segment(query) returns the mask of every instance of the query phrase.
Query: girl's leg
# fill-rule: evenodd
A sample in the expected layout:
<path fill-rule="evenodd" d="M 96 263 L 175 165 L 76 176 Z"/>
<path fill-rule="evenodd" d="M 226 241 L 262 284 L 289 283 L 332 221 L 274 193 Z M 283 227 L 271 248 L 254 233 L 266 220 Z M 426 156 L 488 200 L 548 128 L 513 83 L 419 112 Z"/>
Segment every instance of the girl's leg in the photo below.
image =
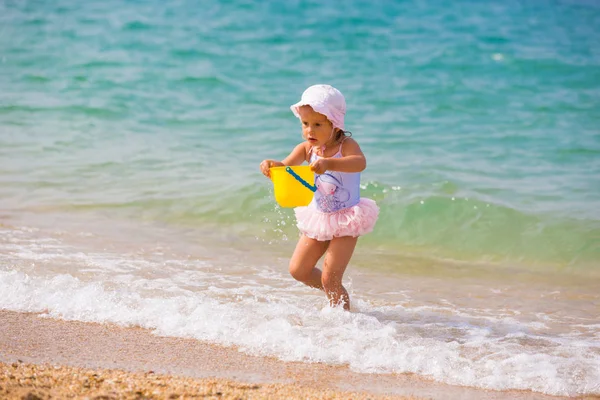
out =
<path fill-rule="evenodd" d="M 295 279 L 304 283 L 309 286 L 320 289 L 324 289 L 321 282 L 321 270 L 315 267 L 317 262 L 323 255 L 327 249 L 329 242 L 318 241 L 310 238 L 302 234 L 298 242 L 295 250 L 290 261 L 289 268 L 290 273 Z"/>
<path fill-rule="evenodd" d="M 322 286 L 330 301 L 331 306 L 343 305 L 345 310 L 350 310 L 350 302 L 348 294 L 342 283 L 343 274 L 351 258 L 357 242 L 358 238 L 347 236 L 333 238 L 330 242 L 324 264 L 321 278 Z"/>

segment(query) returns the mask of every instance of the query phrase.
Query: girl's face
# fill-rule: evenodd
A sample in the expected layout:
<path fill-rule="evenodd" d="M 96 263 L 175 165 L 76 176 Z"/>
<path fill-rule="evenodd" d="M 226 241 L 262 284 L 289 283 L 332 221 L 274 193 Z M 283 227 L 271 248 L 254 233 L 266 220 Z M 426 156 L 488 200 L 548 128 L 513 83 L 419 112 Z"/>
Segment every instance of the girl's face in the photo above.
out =
<path fill-rule="evenodd" d="M 314 146 L 322 146 L 327 144 L 333 137 L 332 133 L 333 129 L 332 123 L 328 120 L 326 116 L 314 111 L 311 106 L 306 105 L 299 107 L 298 112 L 302 125 L 302 131 L 305 139 Z"/>

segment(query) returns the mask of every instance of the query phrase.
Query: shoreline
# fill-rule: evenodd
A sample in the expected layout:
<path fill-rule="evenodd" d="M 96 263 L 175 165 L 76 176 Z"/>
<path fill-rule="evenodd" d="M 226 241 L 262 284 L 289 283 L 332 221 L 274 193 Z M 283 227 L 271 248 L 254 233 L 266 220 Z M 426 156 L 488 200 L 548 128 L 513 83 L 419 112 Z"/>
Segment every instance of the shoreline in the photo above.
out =
<path fill-rule="evenodd" d="M 383 375 L 355 373 L 346 367 L 316 363 L 286 362 L 273 358 L 247 355 L 234 348 L 228 348 L 191 339 L 155 336 L 150 330 L 137 327 L 121 327 L 115 325 L 53 319 L 34 314 L 0 310 L 0 380 L 3 390 L 39 390 L 31 376 L 47 376 L 58 385 L 51 390 L 70 390 L 74 385 L 83 391 L 75 396 L 83 396 L 89 388 L 91 378 L 111 382 L 118 380 L 138 389 L 130 393 L 120 385 L 104 389 L 117 393 L 118 398 L 128 398 L 137 392 L 150 393 L 159 389 L 149 384 L 156 381 L 173 392 L 186 397 L 200 392 L 207 396 L 220 391 L 220 398 L 294 398 L 377 398 L 396 399 L 419 398 L 444 399 L 452 398 L 469 399 L 556 399 L 560 397 L 525 391 L 497 391 L 441 384 L 416 375 L 404 374 Z M 21 386 L 11 386 L 7 376 L 19 373 Z"/>

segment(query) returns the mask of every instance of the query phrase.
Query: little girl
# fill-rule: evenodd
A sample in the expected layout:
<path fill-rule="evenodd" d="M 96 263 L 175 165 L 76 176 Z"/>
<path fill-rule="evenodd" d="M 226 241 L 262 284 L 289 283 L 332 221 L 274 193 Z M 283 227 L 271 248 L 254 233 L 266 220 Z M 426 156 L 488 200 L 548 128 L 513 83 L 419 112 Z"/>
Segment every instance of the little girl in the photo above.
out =
<path fill-rule="evenodd" d="M 346 102 L 341 92 L 329 85 L 314 85 L 305 90 L 300 101 L 290 107 L 295 116 L 301 120 L 304 141 L 295 147 L 289 155 L 282 161 L 268 159 L 261 162 L 260 167 L 262 173 L 270 178 L 270 167 L 300 165 L 305 161 L 310 163 L 311 170 L 315 172 L 315 183 L 317 190 L 312 201 L 308 206 L 295 208 L 297 225 L 302 234 L 290 261 L 289 270 L 293 277 L 309 286 L 324 290 L 332 306 L 342 305 L 347 311 L 351 308 L 348 294 L 342 283 L 342 277 L 354 251 L 359 236 L 372 231 L 378 216 L 379 208 L 373 200 L 360 197 L 360 172 L 366 168 L 366 159 L 358 144 L 344 129 L 344 118 L 346 111 Z M 326 253 L 322 271 L 315 267 L 318 261 Z"/>

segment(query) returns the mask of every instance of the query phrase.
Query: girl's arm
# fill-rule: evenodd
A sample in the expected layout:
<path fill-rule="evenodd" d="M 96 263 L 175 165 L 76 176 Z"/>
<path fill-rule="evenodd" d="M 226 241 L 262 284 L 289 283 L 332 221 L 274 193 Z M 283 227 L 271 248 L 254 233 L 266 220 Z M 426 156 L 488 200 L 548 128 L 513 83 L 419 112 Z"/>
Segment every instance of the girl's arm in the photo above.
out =
<path fill-rule="evenodd" d="M 340 158 L 322 158 L 312 163 L 311 168 L 315 173 L 320 174 L 324 173 L 327 170 L 343 172 L 362 172 L 366 167 L 366 159 L 360 147 L 356 141 L 350 138 L 345 140 L 342 145 L 342 153 L 344 155 Z"/>
<path fill-rule="evenodd" d="M 306 152 L 306 147 L 305 143 L 299 143 L 292 151 L 284 160 L 280 161 L 269 159 L 261 161 L 260 167 L 261 171 L 265 176 L 270 177 L 270 168 L 280 166 L 290 166 L 301 165 L 305 161 L 307 157 Z"/>
<path fill-rule="evenodd" d="M 300 165 L 307 160 L 306 143 L 304 142 L 297 145 L 292 151 L 282 162 L 283 165 L 288 166 L 293 166 Z"/>

